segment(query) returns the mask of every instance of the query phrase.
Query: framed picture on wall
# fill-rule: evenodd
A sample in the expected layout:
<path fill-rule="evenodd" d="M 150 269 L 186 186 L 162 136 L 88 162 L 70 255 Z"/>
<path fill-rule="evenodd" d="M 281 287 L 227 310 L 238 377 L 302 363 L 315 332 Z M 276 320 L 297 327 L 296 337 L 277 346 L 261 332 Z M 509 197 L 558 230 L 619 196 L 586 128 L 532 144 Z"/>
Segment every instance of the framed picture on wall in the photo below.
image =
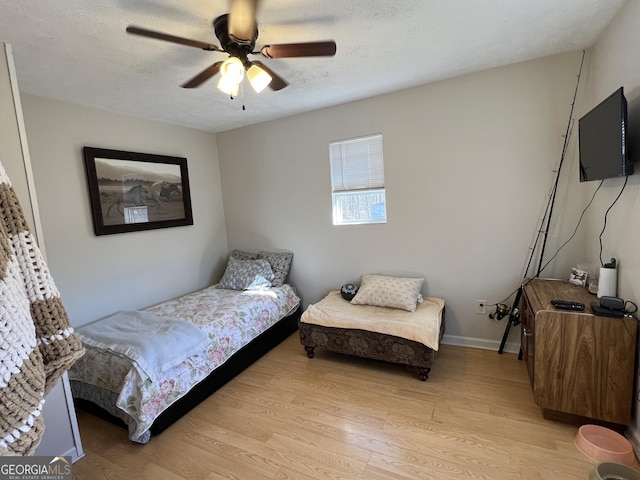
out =
<path fill-rule="evenodd" d="M 193 220 L 186 158 L 89 147 L 84 147 L 83 151 L 95 235 L 103 235 L 180 226 L 193 225 Z"/>

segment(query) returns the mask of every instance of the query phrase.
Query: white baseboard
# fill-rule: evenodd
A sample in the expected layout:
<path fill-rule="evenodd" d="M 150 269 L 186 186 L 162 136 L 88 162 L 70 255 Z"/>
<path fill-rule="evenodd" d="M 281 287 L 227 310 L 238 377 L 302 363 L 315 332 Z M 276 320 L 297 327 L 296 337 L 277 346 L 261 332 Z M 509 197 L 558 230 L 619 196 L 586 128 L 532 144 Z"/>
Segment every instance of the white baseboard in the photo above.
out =
<path fill-rule="evenodd" d="M 477 338 L 449 335 L 445 334 L 441 341 L 442 344 L 466 347 L 497 351 L 498 353 L 501 341 L 495 340 L 489 340 Z M 520 350 L 520 343 L 506 342 L 503 352 L 518 354 Z"/>
<path fill-rule="evenodd" d="M 71 457 L 72 461 L 72 463 L 74 463 L 79 460 L 85 456 L 84 452 L 79 452 L 75 447 L 70 449 L 65 453 L 62 455 Z"/>

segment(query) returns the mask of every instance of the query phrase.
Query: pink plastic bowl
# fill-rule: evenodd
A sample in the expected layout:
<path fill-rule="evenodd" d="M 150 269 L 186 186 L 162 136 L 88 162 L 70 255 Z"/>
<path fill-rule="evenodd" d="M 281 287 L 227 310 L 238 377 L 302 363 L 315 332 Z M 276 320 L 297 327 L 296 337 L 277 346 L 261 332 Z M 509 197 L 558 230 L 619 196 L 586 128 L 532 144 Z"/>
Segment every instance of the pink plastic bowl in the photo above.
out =
<path fill-rule="evenodd" d="M 574 441 L 579 451 L 592 460 L 599 462 L 612 462 L 634 467 L 636 463 L 636 458 L 631 444 L 625 437 L 610 429 L 596 425 L 583 425 L 579 429 Z"/>

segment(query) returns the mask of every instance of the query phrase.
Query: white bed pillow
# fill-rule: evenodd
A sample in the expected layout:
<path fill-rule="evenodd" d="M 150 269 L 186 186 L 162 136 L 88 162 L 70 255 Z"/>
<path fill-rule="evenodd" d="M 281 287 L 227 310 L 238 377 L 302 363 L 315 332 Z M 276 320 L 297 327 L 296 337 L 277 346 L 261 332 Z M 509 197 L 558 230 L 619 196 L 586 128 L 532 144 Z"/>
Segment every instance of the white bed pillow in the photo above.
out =
<path fill-rule="evenodd" d="M 240 260 L 232 256 L 229 259 L 225 272 L 217 287 L 222 289 L 241 290 L 262 290 L 271 287 L 274 274 L 268 261 L 263 259 L 249 260 Z"/>
<path fill-rule="evenodd" d="M 411 312 L 416 311 L 417 303 L 421 297 L 420 291 L 424 282 L 424 278 L 408 278 L 369 274 L 361 276 L 361 284 L 356 295 L 351 301 L 352 304 L 376 306 L 401 309 Z"/>

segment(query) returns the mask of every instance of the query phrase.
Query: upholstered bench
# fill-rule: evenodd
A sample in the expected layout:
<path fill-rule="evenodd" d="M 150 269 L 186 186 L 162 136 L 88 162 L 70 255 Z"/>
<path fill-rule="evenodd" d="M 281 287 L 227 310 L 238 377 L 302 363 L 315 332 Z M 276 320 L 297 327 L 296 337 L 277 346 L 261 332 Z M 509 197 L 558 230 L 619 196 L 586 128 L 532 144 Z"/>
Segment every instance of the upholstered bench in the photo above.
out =
<path fill-rule="evenodd" d="M 343 299 L 339 291 L 332 291 L 318 303 L 309 306 L 302 315 L 299 322 L 300 339 L 309 359 L 314 357 L 316 347 L 339 353 L 408 365 L 416 369 L 419 379 L 424 381 L 428 378 L 434 357 L 445 329 L 444 313 L 445 307 L 443 299 L 432 297 L 417 297 L 422 301 L 413 300 L 416 304 L 413 311 L 403 309 L 353 303 L 356 298 L 350 301 Z"/>

